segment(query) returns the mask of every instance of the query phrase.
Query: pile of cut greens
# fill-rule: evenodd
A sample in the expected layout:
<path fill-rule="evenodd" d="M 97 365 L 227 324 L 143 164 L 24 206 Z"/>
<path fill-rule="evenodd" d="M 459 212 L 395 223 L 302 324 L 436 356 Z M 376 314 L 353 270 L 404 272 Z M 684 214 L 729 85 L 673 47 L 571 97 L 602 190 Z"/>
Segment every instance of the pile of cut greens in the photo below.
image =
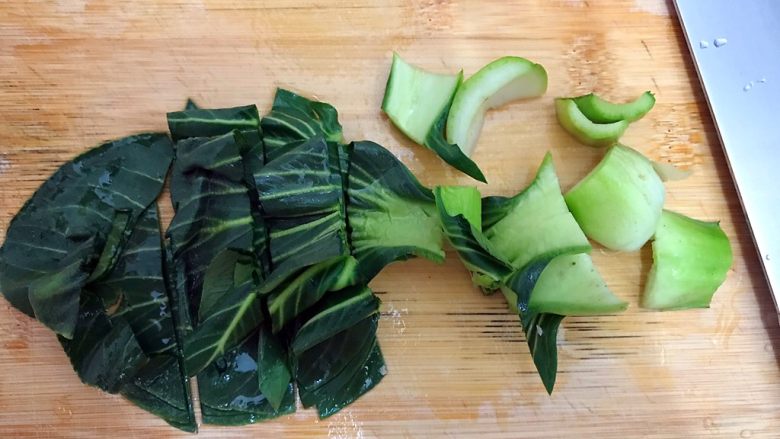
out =
<path fill-rule="evenodd" d="M 556 334 L 563 317 L 623 312 L 629 305 L 614 295 L 596 270 L 590 256 L 589 238 L 614 251 L 636 251 L 653 238 L 653 262 L 641 305 L 660 310 L 708 307 L 714 293 L 723 282 L 733 261 L 729 241 L 717 222 L 703 222 L 663 209 L 666 191 L 662 181 L 684 177 L 686 173 L 666 164 L 654 163 L 633 149 L 617 143 L 629 124 L 643 118 L 656 103 L 653 94 L 647 91 L 631 103 L 611 103 L 594 94 L 554 100 L 559 124 L 581 143 L 595 147 L 610 147 L 597 167 L 564 195 L 548 152 L 532 184 L 513 197 L 484 197 L 475 187 L 441 186 L 434 189 L 436 202 L 445 234 L 472 275 L 473 283 L 486 294 L 502 291 L 512 312 L 518 313 L 535 365 L 548 392 L 552 392 L 557 372 Z M 483 183 L 485 178 L 469 156 L 476 146 L 486 111 L 509 102 L 543 95 L 547 86 L 547 74 L 542 66 L 520 57 L 503 57 L 491 62 L 463 82 L 463 72 L 447 74 L 429 72 L 408 63 L 395 53 L 382 106 L 389 119 L 410 139 L 436 152 L 444 161 Z"/>
<path fill-rule="evenodd" d="M 630 104 L 613 104 L 593 95 L 556 100 L 560 124 L 584 144 L 610 147 L 599 165 L 564 196 L 550 154 L 545 157 L 532 183 L 514 197 L 483 197 L 475 187 L 456 186 L 424 187 L 387 149 L 368 141 L 345 142 L 334 107 L 279 88 L 270 112 L 261 118 L 255 106 L 206 110 L 189 101 L 185 110 L 168 114 L 169 133 L 141 134 L 106 143 L 65 164 L 37 190 L 11 222 L 0 255 L 0 289 L 13 306 L 54 330 L 81 381 L 126 398 L 181 430 L 196 431 L 190 377 L 196 377 L 203 423 L 234 426 L 270 419 L 296 410 L 296 391 L 304 407 L 315 407 L 320 417 L 332 415 L 374 387 L 387 371 L 376 337 L 380 301 L 367 285 L 389 263 L 417 256 L 440 262 L 445 258 L 441 240 L 446 236 L 472 275 L 473 283 L 487 294 L 501 291 L 520 320 L 537 370 L 548 392 L 552 392 L 557 371 L 556 333 L 564 316 L 615 313 L 629 306 L 610 291 L 590 260 L 591 239 L 613 250 L 634 251 L 653 238 L 654 262 L 642 304 L 655 309 L 706 307 L 732 264 L 728 239 L 717 223 L 701 222 L 663 209 L 665 194 L 662 177 L 671 173 L 628 147 L 616 143 L 630 122 L 640 119 L 656 102 L 649 92 Z M 512 100 L 540 96 L 547 87 L 544 67 L 519 57 L 500 57 L 463 82 L 463 75 L 433 74 L 408 64 L 395 55 L 382 107 L 390 118 L 409 138 L 434 150 L 443 160 L 480 181 L 486 178 L 468 156 L 476 144 L 486 111 Z M 175 216 L 162 236 L 157 203 L 167 175 Z"/>
<path fill-rule="evenodd" d="M 12 221 L 0 254 L 0 285 L 11 304 L 54 330 L 81 380 L 111 393 L 118 393 L 181 430 L 196 431 L 189 379 L 196 376 L 203 423 L 233 425 L 260 421 L 295 411 L 296 389 L 304 407 L 315 407 L 321 417 L 330 416 L 375 386 L 387 372 L 376 336 L 379 300 L 366 285 L 386 264 L 418 255 L 442 262 L 441 234 L 433 195 L 389 151 L 371 141 L 345 143 L 335 108 L 279 89 L 270 113 L 261 119 L 255 106 L 206 110 L 194 106 L 168 115 L 170 134 L 144 134 L 106 143 L 66 163 L 34 194 Z M 175 215 L 162 238 L 156 201 L 168 173 Z"/>

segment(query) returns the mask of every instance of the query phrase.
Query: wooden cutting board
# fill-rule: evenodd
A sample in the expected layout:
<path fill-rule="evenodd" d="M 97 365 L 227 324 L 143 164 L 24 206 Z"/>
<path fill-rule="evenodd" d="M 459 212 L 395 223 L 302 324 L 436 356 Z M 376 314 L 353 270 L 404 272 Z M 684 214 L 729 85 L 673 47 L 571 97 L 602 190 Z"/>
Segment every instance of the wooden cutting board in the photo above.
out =
<path fill-rule="evenodd" d="M 200 437 L 305 437 L 360 438 L 459 436 L 502 437 L 660 437 L 780 437 L 780 329 L 718 141 L 673 11 L 664 1 L 595 2 L 582 0 L 514 2 L 502 1 L 303 1 L 194 0 L 131 2 L 104 0 L 6 0 L 0 4 L 0 232 L 38 185 L 60 164 L 101 141 L 144 130 L 165 130 L 165 112 L 180 109 L 188 96 L 205 106 L 229 106 L 253 103 L 267 111 L 275 86 L 285 86 L 336 105 L 348 139 L 371 139 L 389 147 L 428 185 L 475 183 L 442 164 L 432 153 L 412 144 L 390 125 L 379 108 L 393 50 L 423 67 L 451 73 L 462 67 L 468 76 L 493 58 L 508 54 L 526 56 L 548 68 L 548 95 L 490 112 L 474 158 L 491 182 L 480 187 L 484 194 L 512 195 L 528 184 L 547 149 L 552 151 L 564 190 L 583 177 L 603 152 L 579 145 L 556 125 L 552 97 L 594 92 L 625 101 L 648 89 L 657 95 L 656 109 L 629 129 L 623 140 L 650 157 L 694 171 L 689 179 L 668 184 L 668 207 L 701 219 L 720 220 L 733 245 L 736 262 L 709 309 L 664 313 L 644 311 L 636 306 L 652 259 L 648 248 L 631 255 L 594 249 L 595 262 L 614 291 L 632 304 L 624 315 L 566 319 L 561 334 L 558 382 L 553 396 L 546 395 L 532 363 L 516 316 L 506 311 L 502 297 L 485 297 L 471 287 L 467 273 L 451 250 L 442 266 L 419 260 L 392 265 L 371 284 L 383 300 L 380 339 L 390 373 L 377 388 L 334 417 L 319 421 L 311 409 L 259 425 L 230 428 L 203 426 Z M 52 333 L 0 300 L 0 437 L 172 437 L 185 435 L 123 400 L 80 384 Z"/>

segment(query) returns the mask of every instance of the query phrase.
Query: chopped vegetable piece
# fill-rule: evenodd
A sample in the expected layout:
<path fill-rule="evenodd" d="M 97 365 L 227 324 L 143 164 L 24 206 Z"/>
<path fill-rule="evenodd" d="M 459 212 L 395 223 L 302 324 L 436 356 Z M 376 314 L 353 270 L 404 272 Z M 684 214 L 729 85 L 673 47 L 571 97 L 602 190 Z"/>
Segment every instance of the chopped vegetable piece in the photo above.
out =
<path fill-rule="evenodd" d="M 629 122 L 622 120 L 610 123 L 597 123 L 590 120 L 584 115 L 573 99 L 567 98 L 558 98 L 554 101 L 558 120 L 561 126 L 574 137 L 582 143 L 594 147 L 603 147 L 615 144 L 622 135 L 628 126 Z"/>
<path fill-rule="evenodd" d="M 717 222 L 707 222 L 696 220 L 674 212 L 664 210 L 657 228 L 652 245 L 653 251 L 653 265 L 650 271 L 642 302 L 643 307 L 662 310 L 667 310 L 708 307 L 715 292 L 724 281 L 733 261 L 732 252 L 728 238 Z"/>
<path fill-rule="evenodd" d="M 242 261 L 235 251 L 226 250 L 214 258 L 206 272 L 199 310 L 198 326 L 184 340 L 184 356 L 185 368 L 190 375 L 197 374 L 220 356 L 243 340 L 259 326 L 263 319 L 263 315 L 260 301 L 254 291 L 255 285 L 251 270 L 240 267 L 244 264 L 250 265 L 251 261 Z M 216 270 L 226 264 L 224 259 L 230 260 L 233 264 L 233 270 Z M 231 281 L 212 279 L 217 276 L 227 278 Z"/>
<path fill-rule="evenodd" d="M 274 410 L 279 410 L 289 389 L 292 376 L 288 359 L 287 347 L 283 344 L 283 340 L 273 334 L 271 330 L 268 326 L 263 326 L 258 333 L 258 376 L 260 389 L 263 395 L 267 398 Z"/>
<path fill-rule="evenodd" d="M 308 140 L 315 137 L 322 137 L 328 142 L 344 143 L 342 128 L 338 120 L 338 114 L 335 108 L 327 103 L 309 100 L 291 91 L 279 88 L 276 92 L 271 112 L 262 117 L 260 124 L 263 135 L 265 161 L 269 162 L 281 152 L 285 146 L 295 141 Z"/>
<path fill-rule="evenodd" d="M 437 188 L 435 193 L 437 198 L 441 198 L 444 202 L 443 204 L 448 216 L 454 217 L 461 214 L 476 230 L 482 230 L 482 217 L 481 194 L 477 188 L 470 186 L 441 186 Z"/>
<path fill-rule="evenodd" d="M 463 79 L 462 71 L 454 75 L 432 73 L 407 63 L 395 53 L 382 105 L 382 109 L 399 129 L 417 143 L 433 150 L 447 163 L 477 180 L 485 182 L 485 178 L 478 166 L 462 152 L 458 146 L 448 143 L 444 137 L 444 124 L 447 118 L 452 100 Z"/>
<path fill-rule="evenodd" d="M 617 122 L 624 120 L 627 122 L 633 122 L 642 118 L 652 109 L 655 103 L 655 97 L 650 91 L 646 91 L 632 102 L 624 103 L 614 103 L 607 101 L 592 93 L 578 97 L 572 98 L 583 114 L 592 122 L 600 124 L 605 124 Z"/>
<path fill-rule="evenodd" d="M 454 95 L 463 78 L 462 71 L 455 74 L 442 74 L 432 73 L 412 65 L 403 60 L 398 54 L 394 52 L 392 65 L 386 88 L 382 105 L 382 109 L 399 129 L 418 144 L 424 144 L 427 136 L 442 113 L 448 109 Z"/>
<path fill-rule="evenodd" d="M 525 190 L 511 198 L 489 198 L 484 202 L 489 205 L 484 215 L 488 216 L 495 210 L 502 210 L 503 217 L 487 226 L 484 231 L 496 254 L 508 261 L 516 269 L 521 269 L 534 260 L 544 259 L 549 260 L 558 255 L 588 252 L 591 247 L 582 231 L 567 207 L 563 197 L 553 163 L 551 154 L 547 153 L 534 180 Z"/>
<path fill-rule="evenodd" d="M 614 313 L 623 311 L 627 308 L 628 303 L 617 298 L 609 289 L 604 281 L 596 270 L 589 255 L 581 253 L 557 256 L 550 261 L 542 272 L 533 289 L 528 306 L 530 311 L 542 313 L 550 313 L 569 316 L 577 316 Z"/>
<path fill-rule="evenodd" d="M 637 250 L 648 241 L 655 231 L 659 221 L 665 196 L 663 184 L 649 160 L 637 151 L 622 145 L 616 145 L 608 150 L 601 162 L 584 178 L 565 195 L 567 205 L 587 236 L 612 250 L 629 251 Z"/>
<path fill-rule="evenodd" d="M 475 285 L 481 288 L 484 293 L 491 294 L 500 287 L 506 277 L 511 274 L 512 268 L 508 262 L 495 255 L 491 248 L 491 244 L 483 234 L 481 229 L 482 217 L 482 203 L 479 197 L 479 192 L 475 188 L 459 187 L 447 187 L 441 186 L 435 188 L 434 193 L 443 228 L 450 243 L 456 250 L 461 260 L 472 275 L 472 280 Z"/>
<path fill-rule="evenodd" d="M 347 214 L 351 233 L 350 237 L 354 256 L 358 261 L 360 274 L 366 283 L 389 263 L 415 256 L 424 257 L 435 262 L 444 261 L 443 239 L 432 191 L 421 185 L 415 176 L 389 151 L 374 142 L 362 141 L 351 144 L 349 168 Z"/>
<path fill-rule="evenodd" d="M 140 215 L 158 196 L 173 155 L 172 144 L 165 134 L 140 134 L 106 143 L 83 154 L 63 165 L 35 192 L 13 219 L 6 232 L 5 241 L 0 251 L 0 289 L 13 306 L 40 321 L 58 334 L 72 339 L 79 315 L 80 293 L 102 256 L 109 235 L 118 221 L 131 228 Z M 122 230 L 120 242 L 129 234 Z M 99 271 L 106 271 L 109 266 L 103 266 Z"/>
<path fill-rule="evenodd" d="M 458 145 L 467 157 L 472 154 L 484 121 L 484 115 L 487 110 L 501 106 L 511 101 L 540 96 L 547 90 L 547 74 L 543 66 L 520 57 L 506 56 L 489 63 L 468 79 L 458 89 L 452 102 L 446 124 L 446 138 L 449 143 Z"/>
<path fill-rule="evenodd" d="M 117 393 L 149 361 L 138 343 L 129 324 L 122 318 L 110 319 L 103 309 L 101 300 L 95 296 L 84 295 L 81 305 L 77 324 L 71 341 L 60 335 L 59 340 L 69 358 L 74 369 L 84 383 L 95 386 L 109 393 Z"/>
<path fill-rule="evenodd" d="M 198 383 L 200 394 L 201 410 L 204 423 L 223 425 L 240 425 L 263 421 L 294 412 L 295 406 L 294 386 L 291 382 L 287 387 L 278 409 L 274 408 L 270 400 L 261 392 L 258 365 L 258 334 L 254 333 L 198 374 Z"/>

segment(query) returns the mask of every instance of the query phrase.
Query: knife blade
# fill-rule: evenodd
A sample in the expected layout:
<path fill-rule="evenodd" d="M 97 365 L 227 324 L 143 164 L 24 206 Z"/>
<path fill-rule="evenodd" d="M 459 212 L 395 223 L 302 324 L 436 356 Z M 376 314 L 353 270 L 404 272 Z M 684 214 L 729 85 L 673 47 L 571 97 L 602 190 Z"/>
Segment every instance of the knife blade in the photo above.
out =
<path fill-rule="evenodd" d="M 773 0 L 736 1 L 730 0 L 675 0 L 676 9 L 715 123 L 744 212 L 776 307 L 780 304 L 780 183 L 780 95 L 780 2 Z"/>

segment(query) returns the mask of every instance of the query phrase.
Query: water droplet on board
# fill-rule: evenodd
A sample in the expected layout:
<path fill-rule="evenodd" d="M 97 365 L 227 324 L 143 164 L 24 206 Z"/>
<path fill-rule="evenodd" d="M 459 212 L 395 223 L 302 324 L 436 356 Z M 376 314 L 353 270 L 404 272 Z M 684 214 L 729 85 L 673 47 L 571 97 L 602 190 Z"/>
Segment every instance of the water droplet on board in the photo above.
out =
<path fill-rule="evenodd" d="M 709 43 L 706 41 L 705 40 L 701 40 L 699 44 L 699 47 L 703 49 L 705 49 L 709 47 Z"/>
<path fill-rule="evenodd" d="M 720 38 L 716 38 L 713 42 L 714 46 L 718 48 L 723 46 L 727 44 L 728 42 L 729 41 L 725 38 L 721 37 Z"/>

